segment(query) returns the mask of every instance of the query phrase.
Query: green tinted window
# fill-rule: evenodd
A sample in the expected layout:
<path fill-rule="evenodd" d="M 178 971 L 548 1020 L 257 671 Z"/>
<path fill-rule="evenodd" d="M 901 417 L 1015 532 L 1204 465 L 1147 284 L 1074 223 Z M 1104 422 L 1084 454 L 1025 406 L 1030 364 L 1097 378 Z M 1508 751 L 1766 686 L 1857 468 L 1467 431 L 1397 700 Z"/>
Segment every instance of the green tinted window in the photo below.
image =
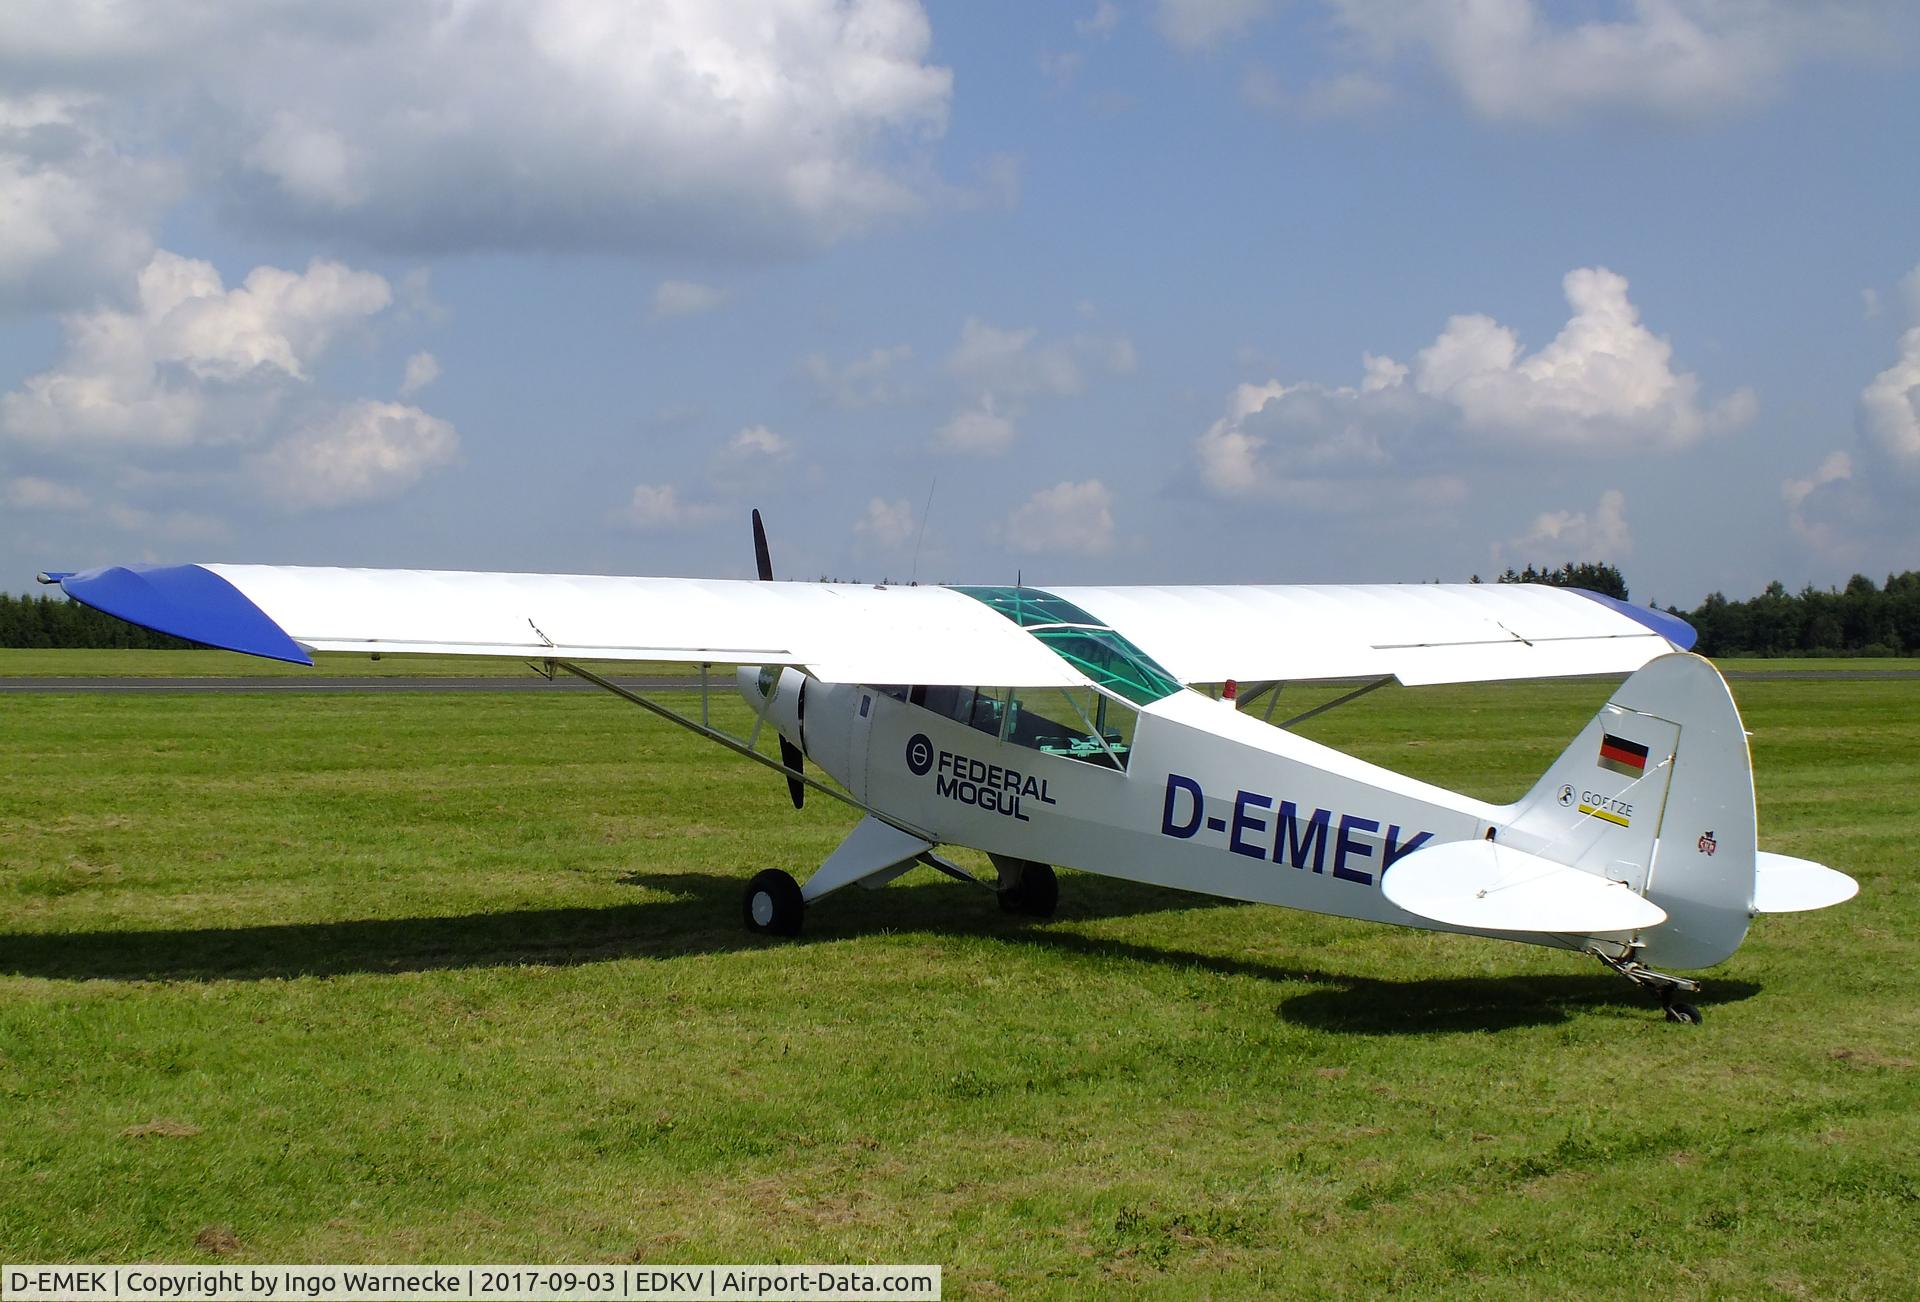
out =
<path fill-rule="evenodd" d="M 1074 604 L 1044 590 L 1023 587 L 979 586 L 954 588 L 989 605 L 1025 629 L 1094 682 L 1137 705 L 1147 705 L 1179 691 L 1182 685 L 1130 641 Z"/>

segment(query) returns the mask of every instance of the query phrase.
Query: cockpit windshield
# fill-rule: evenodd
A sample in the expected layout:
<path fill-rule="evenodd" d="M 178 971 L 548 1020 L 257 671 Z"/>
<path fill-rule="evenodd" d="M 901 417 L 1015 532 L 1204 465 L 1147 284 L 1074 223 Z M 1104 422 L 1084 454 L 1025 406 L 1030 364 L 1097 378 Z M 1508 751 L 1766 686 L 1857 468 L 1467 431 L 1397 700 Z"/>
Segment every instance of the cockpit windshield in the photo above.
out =
<path fill-rule="evenodd" d="M 1019 625 L 1095 683 L 1139 707 L 1150 704 L 1181 690 L 1182 685 L 1134 644 L 1078 606 L 1044 590 L 1020 586 L 963 586 L 953 589 L 983 602 Z"/>

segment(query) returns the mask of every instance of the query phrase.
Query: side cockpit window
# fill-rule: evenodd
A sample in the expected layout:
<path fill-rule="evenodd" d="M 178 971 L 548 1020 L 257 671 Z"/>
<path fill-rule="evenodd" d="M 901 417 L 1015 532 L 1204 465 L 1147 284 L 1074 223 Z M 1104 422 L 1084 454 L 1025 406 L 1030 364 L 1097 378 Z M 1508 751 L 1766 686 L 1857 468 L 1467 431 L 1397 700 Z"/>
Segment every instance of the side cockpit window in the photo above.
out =
<path fill-rule="evenodd" d="M 1007 689 L 917 685 L 904 690 L 906 701 L 996 738 L 1039 752 L 1124 770 L 1132 745 L 1137 712 L 1126 703 L 1091 688 L 1070 689 L 1050 688 Z"/>
<path fill-rule="evenodd" d="M 910 692 L 910 702 L 994 737 L 1000 736 L 1007 713 L 1008 693 L 1003 689 L 963 687 L 935 685 L 913 687 Z"/>
<path fill-rule="evenodd" d="M 1016 689 L 1011 702 L 1012 722 L 1005 739 L 1034 750 L 1124 770 L 1132 747 L 1137 714 L 1131 706 L 1090 688 L 1056 689 Z"/>

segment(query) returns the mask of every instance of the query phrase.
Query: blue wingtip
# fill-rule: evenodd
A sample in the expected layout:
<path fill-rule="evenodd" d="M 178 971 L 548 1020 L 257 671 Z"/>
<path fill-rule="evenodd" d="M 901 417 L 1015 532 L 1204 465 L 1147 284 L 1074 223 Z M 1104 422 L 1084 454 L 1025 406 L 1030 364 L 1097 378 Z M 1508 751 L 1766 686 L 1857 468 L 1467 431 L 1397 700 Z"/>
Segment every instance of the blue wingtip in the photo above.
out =
<path fill-rule="evenodd" d="M 1575 588 L 1570 590 L 1622 613 L 1662 636 L 1680 650 L 1690 650 L 1697 642 L 1698 632 L 1688 623 L 1679 617 L 1651 607 L 1640 606 L 1589 590 Z"/>
<path fill-rule="evenodd" d="M 211 571 L 197 565 L 108 567 L 57 577 L 61 587 L 72 598 L 108 614 L 157 631 L 215 647 L 311 667 L 312 657 L 238 589 Z"/>

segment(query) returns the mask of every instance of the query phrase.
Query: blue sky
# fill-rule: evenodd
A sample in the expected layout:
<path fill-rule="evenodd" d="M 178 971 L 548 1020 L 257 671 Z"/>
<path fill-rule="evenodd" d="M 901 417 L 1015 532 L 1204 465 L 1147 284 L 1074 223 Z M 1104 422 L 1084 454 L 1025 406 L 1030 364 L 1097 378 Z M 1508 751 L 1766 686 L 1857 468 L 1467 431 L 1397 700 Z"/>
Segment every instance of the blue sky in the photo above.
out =
<path fill-rule="evenodd" d="M 1614 560 L 1640 598 L 1675 603 L 1920 567 L 1920 24 L 1907 4 L 1688 0 L 1563 4 L 1508 0 L 1095 0 L 1055 6 L 889 0 L 454 6 L 393 0 L 265 6 L 22 2 L 0 14 L 0 589 L 22 590 L 38 568 L 196 560 L 712 575 L 749 574 L 748 507 L 763 508 L 785 573 L 947 581 L 1124 582 L 1457 580 L 1529 561 Z"/>

